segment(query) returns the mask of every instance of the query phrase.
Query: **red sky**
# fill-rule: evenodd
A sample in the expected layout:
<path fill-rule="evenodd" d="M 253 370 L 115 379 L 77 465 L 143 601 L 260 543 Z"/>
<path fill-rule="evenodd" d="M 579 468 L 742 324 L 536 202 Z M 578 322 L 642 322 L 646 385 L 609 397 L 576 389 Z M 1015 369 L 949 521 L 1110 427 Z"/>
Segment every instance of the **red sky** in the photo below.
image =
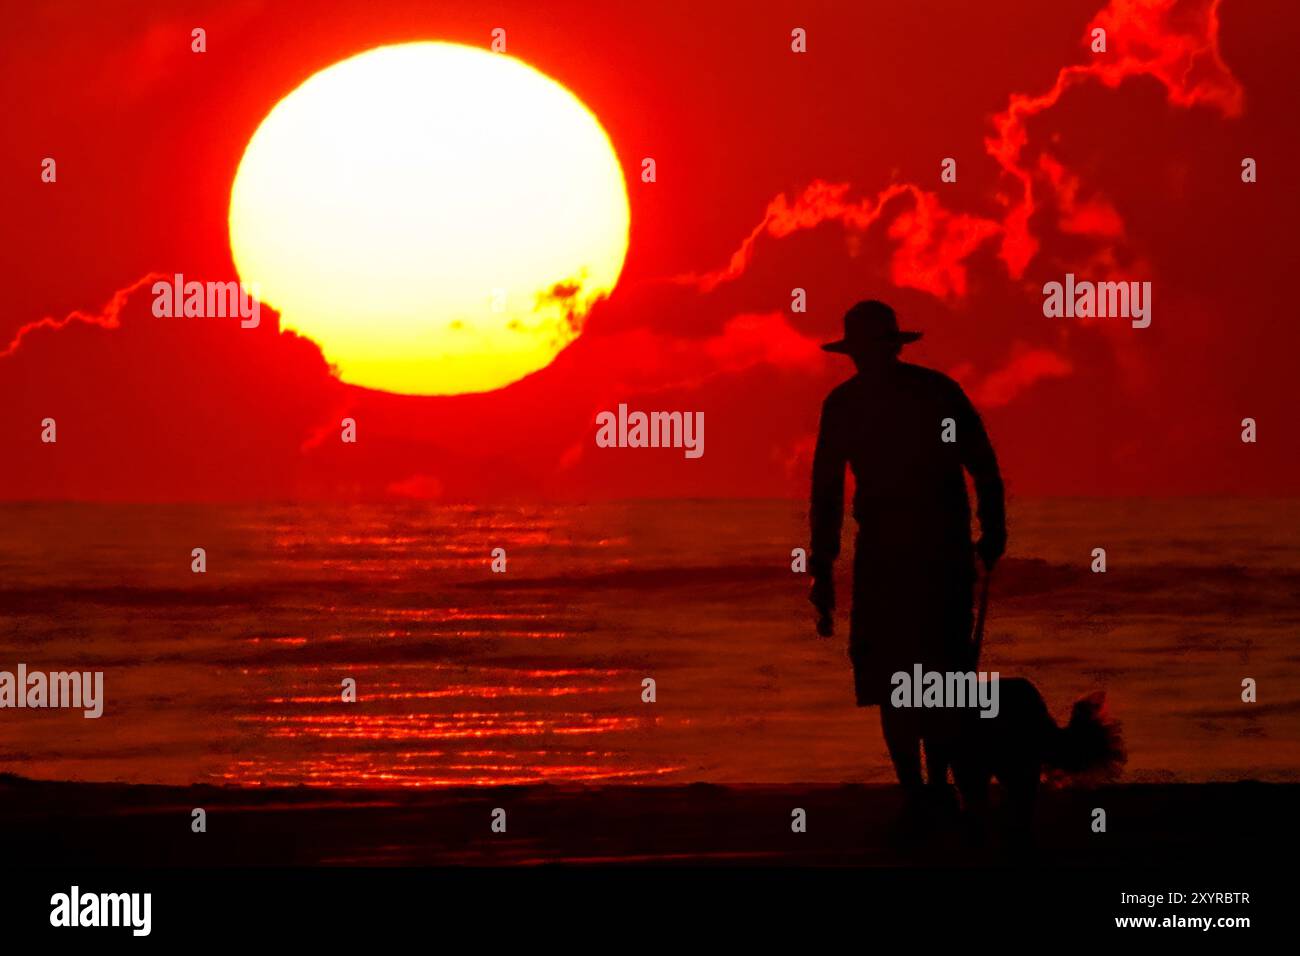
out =
<path fill-rule="evenodd" d="M 314 4 L 310 13 L 275 2 L 44 4 L 5 8 L 2 25 L 4 270 L 0 371 L 0 498 L 169 499 L 414 496 L 443 498 L 805 495 L 813 431 L 823 393 L 850 373 L 846 360 L 819 352 L 855 299 L 881 297 L 927 336 L 906 355 L 956 376 L 984 412 L 1012 494 L 1294 494 L 1300 486 L 1292 370 L 1300 335 L 1290 285 L 1296 269 L 1297 198 L 1288 161 L 1299 155 L 1292 48 L 1300 13 L 1286 0 L 1169 3 L 1165 0 L 847 3 L 483 4 L 459 13 L 425 1 Z M 339 385 L 310 341 L 230 321 L 153 319 L 147 275 L 233 280 L 226 225 L 230 186 L 246 141 L 276 102 L 318 69 L 373 46 L 422 38 L 486 45 L 496 26 L 507 29 L 509 51 L 565 84 L 603 121 L 628 175 L 632 245 L 619 289 L 590 313 L 583 336 L 546 369 L 508 388 L 479 396 L 408 399 Z M 1152 282 L 1152 326 L 1043 317 L 1042 285 L 1066 274 Z M 640 409 L 706 412 L 706 454 L 596 448 L 594 415 L 621 402 Z M 1087 49 L 1091 25 L 1108 29 L 1107 54 Z M 341 417 L 358 420 L 358 444 L 338 441 Z M 58 445 L 40 443 L 42 418 L 58 420 Z M 958 182 L 940 183 L 940 159 L 957 158 Z M 1240 442 L 1240 421 L 1257 418 L 1259 443 Z M 807 29 L 808 53 L 790 52 L 791 28 Z M 790 312 L 791 288 L 807 289 L 808 313 Z M 659 181 L 640 183 L 640 160 L 655 157 Z M 189 52 L 193 27 L 207 30 L 208 53 Z M 1241 182 L 1241 159 L 1258 160 L 1259 182 Z M 40 162 L 57 158 L 58 183 L 41 183 Z"/>

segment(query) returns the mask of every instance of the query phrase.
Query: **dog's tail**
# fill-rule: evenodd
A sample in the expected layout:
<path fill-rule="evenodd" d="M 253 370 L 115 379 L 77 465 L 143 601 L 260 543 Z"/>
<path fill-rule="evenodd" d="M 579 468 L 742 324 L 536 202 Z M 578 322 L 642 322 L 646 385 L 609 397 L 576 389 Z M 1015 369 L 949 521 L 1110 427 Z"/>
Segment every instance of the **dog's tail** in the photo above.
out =
<path fill-rule="evenodd" d="M 1120 723 L 1106 714 L 1104 693 L 1097 692 L 1074 703 L 1070 720 L 1065 727 L 1053 726 L 1044 761 L 1049 767 L 1071 774 L 1097 773 L 1107 777 L 1117 776 L 1127 757 L 1122 738 Z"/>

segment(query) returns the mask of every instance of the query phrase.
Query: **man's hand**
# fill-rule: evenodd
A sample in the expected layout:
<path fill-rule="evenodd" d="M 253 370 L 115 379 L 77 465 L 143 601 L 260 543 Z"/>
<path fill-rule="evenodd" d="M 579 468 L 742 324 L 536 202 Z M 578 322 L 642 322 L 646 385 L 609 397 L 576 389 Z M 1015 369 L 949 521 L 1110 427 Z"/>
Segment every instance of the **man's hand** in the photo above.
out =
<path fill-rule="evenodd" d="M 1006 542 L 1004 537 L 983 535 L 976 544 L 976 550 L 987 569 L 991 570 L 1003 554 L 1005 550 Z"/>
<path fill-rule="evenodd" d="M 816 630 L 821 637 L 829 637 L 833 635 L 833 613 L 835 606 L 834 581 L 828 574 L 824 577 L 814 577 L 809 599 L 817 612 Z"/>

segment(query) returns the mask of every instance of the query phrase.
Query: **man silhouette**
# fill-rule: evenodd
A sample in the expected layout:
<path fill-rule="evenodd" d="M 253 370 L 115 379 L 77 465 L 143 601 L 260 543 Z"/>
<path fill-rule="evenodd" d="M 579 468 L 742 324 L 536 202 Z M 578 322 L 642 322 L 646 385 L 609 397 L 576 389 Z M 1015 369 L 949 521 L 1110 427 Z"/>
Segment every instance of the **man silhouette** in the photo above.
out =
<path fill-rule="evenodd" d="M 896 708 L 890 705 L 891 676 L 898 671 L 967 671 L 974 668 L 971 640 L 975 552 L 990 571 L 1005 549 L 1004 491 L 994 452 L 978 414 L 959 386 L 941 373 L 899 360 L 902 345 L 920 338 L 922 333 L 900 331 L 893 310 L 879 301 L 863 301 L 845 313 L 843 339 L 822 348 L 851 357 L 859 373 L 833 390 L 823 405 L 813 467 L 811 511 L 811 600 L 818 612 L 818 633 L 830 637 L 835 599 L 832 567 L 840 551 L 846 464 L 855 476 L 854 516 L 859 527 L 855 548 L 849 648 L 858 706 L 881 705 L 881 728 L 897 774 L 914 808 L 924 793 L 920 754 L 923 739 L 932 794 L 953 800 L 947 784 L 948 757 L 945 742 L 954 713 L 941 709 Z M 962 469 L 971 473 L 977 494 L 981 537 L 972 548 L 970 507 Z"/>

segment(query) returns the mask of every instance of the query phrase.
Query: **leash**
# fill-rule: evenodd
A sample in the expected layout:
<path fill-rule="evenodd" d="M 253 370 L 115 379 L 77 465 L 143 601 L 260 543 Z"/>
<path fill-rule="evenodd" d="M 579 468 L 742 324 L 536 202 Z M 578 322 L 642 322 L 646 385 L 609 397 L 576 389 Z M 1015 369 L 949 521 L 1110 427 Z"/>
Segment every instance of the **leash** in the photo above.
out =
<path fill-rule="evenodd" d="M 973 642 L 973 658 L 974 666 L 978 666 L 985 626 L 992 569 L 986 566 L 980 591 L 978 603 Z"/>

